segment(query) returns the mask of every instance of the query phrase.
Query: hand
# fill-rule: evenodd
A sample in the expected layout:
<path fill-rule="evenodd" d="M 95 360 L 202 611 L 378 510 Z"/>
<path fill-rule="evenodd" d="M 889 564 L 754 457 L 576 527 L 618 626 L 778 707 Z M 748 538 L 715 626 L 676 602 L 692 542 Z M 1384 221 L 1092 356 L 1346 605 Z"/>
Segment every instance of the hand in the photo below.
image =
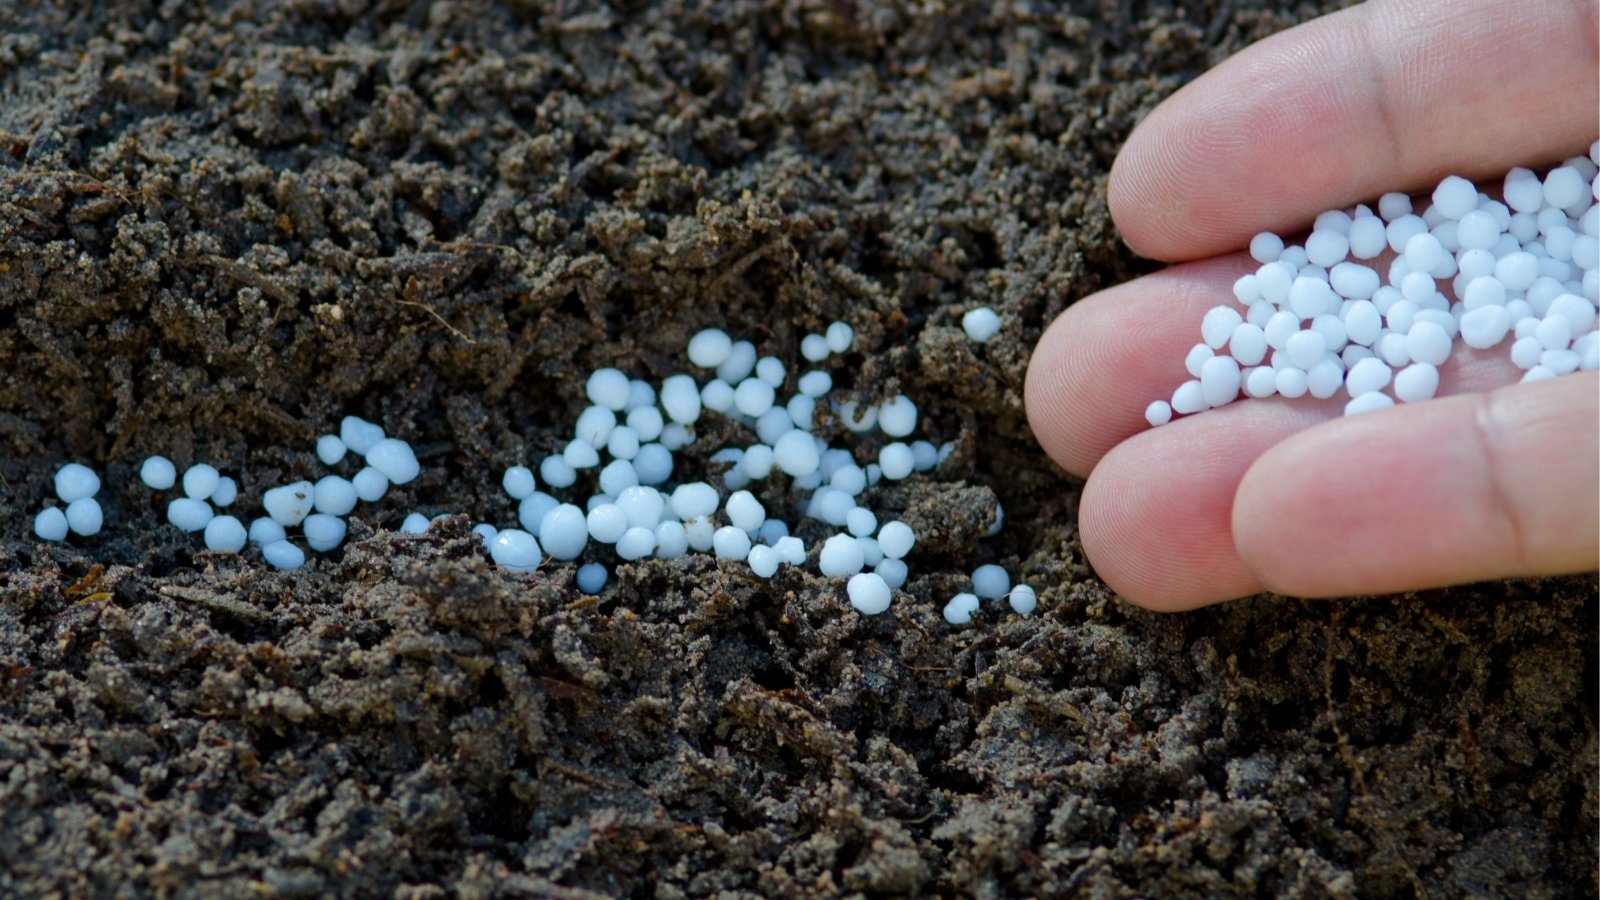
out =
<path fill-rule="evenodd" d="M 1591 0 L 1529 2 L 1510 15 L 1505 4 L 1454 0 L 1373 0 L 1264 39 L 1168 98 L 1135 130 L 1113 166 L 1107 197 L 1120 231 L 1136 252 L 1167 261 L 1194 260 L 1082 300 L 1055 321 L 1036 347 L 1026 387 L 1029 420 L 1044 449 L 1069 472 L 1086 477 L 1079 513 L 1081 543 L 1099 575 L 1125 599 L 1154 609 L 1181 610 L 1266 591 L 1309 597 L 1404 591 L 1495 578 L 1585 571 L 1600 566 L 1600 378 L 1589 372 L 1518 386 L 1506 343 L 1481 353 L 1462 348 L 1441 370 L 1440 400 L 1341 418 L 1343 400 L 1245 400 L 1150 430 L 1142 411 L 1186 380 L 1182 362 L 1207 308 L 1232 301 L 1231 282 L 1256 266 L 1240 249 L 1260 230 L 1291 234 L 1323 210 L 1368 202 L 1388 190 L 1429 190 L 1446 174 L 1495 179 L 1513 167 L 1551 164 L 1586 150 L 1597 135 L 1597 4 Z"/>

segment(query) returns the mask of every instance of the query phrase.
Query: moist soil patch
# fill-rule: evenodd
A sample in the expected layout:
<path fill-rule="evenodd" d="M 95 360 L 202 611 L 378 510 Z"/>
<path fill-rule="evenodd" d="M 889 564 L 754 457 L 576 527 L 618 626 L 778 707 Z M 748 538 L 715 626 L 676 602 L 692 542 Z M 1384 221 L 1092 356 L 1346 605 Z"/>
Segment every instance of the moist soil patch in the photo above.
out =
<path fill-rule="evenodd" d="M 1594 896 L 1596 882 L 1596 583 L 1592 575 L 1329 603 L 1262 597 L 1188 615 L 1150 615 L 1114 599 L 1084 561 L 1074 519 L 1080 484 L 1049 465 L 1030 437 L 1020 399 L 1029 352 L 1045 325 L 1073 300 L 1149 269 L 1122 247 L 1105 211 L 1105 175 L 1130 128 L 1163 97 L 1234 51 L 1329 7 L 1237 0 L 885 5 L 846 1 L 620 3 L 242 1 L 0 4 L 0 883 L 14 896 L 1208 895 Z M 840 396 L 913 395 L 927 435 L 957 447 L 936 472 L 875 496 L 922 530 L 905 593 L 879 618 L 851 613 L 838 583 L 789 567 L 769 582 L 704 556 L 621 565 L 600 597 L 578 594 L 569 564 L 513 575 L 490 565 L 470 525 L 511 515 L 498 475 L 564 444 L 590 370 L 609 365 L 656 381 L 681 369 L 688 336 L 718 325 L 799 367 L 798 339 L 838 318 L 855 324 L 858 342 L 833 368 Z M 135 477 L 144 454 L 210 462 L 241 479 L 240 510 L 257 510 L 263 488 L 318 472 L 312 443 L 347 413 L 371 418 L 419 447 L 425 475 L 354 515 L 346 547 L 291 573 L 200 549 Z M 45 546 L 26 530 L 56 465 L 77 458 L 102 471 L 108 528 L 99 538 Z M 999 562 L 1041 591 L 1038 614 L 1024 619 L 988 606 L 963 630 L 942 621 L 942 603 L 978 563 Z M 1001 336 L 978 346 L 959 331 L 960 313 L 983 303 L 1002 314 Z M 395 533 L 409 510 L 453 514 L 420 538 Z M 702 465 L 725 436 L 708 424 L 681 464 Z M 984 538 L 998 497 L 1007 525 Z"/>

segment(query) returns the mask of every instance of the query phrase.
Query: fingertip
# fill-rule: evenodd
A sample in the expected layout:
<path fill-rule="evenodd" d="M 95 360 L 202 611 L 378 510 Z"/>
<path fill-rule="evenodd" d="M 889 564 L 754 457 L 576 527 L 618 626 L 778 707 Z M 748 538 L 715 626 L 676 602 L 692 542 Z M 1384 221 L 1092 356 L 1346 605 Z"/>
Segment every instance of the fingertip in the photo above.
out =
<path fill-rule="evenodd" d="M 1461 395 L 1335 420 L 1293 436 L 1264 453 L 1241 479 L 1233 510 L 1232 529 L 1239 559 L 1268 590 L 1296 596 L 1327 597 L 1399 592 L 1498 578 L 1558 574 L 1594 569 L 1598 563 L 1600 420 L 1600 392 L 1592 372 L 1480 394 Z"/>

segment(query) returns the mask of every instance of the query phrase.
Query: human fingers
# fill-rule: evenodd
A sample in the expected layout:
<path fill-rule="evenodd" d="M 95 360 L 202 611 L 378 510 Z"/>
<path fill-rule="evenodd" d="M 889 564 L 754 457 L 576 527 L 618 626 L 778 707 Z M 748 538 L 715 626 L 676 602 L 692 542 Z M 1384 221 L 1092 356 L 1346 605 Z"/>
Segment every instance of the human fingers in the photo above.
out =
<path fill-rule="evenodd" d="M 1101 457 L 1120 441 L 1149 427 L 1142 413 L 1150 400 L 1166 398 L 1186 376 L 1181 361 L 1198 338 L 1198 324 L 1206 310 L 1224 301 L 1235 278 L 1256 266 L 1246 255 L 1239 255 L 1178 266 L 1108 289 L 1073 304 L 1052 323 L 1034 349 L 1026 377 L 1025 396 L 1028 420 L 1043 448 L 1062 468 L 1084 477 Z"/>
<path fill-rule="evenodd" d="M 1268 590 L 1300 596 L 1339 596 L 1400 591 L 1497 578 L 1593 570 L 1600 560 L 1600 375 L 1584 373 L 1344 418 L 1292 435 L 1267 451 L 1245 473 L 1232 508 L 1232 533 L 1245 568 Z"/>
<path fill-rule="evenodd" d="M 1245 255 L 1241 254 L 1178 265 L 1106 290 L 1074 303 L 1052 323 L 1035 348 L 1026 378 L 1025 397 L 1028 419 L 1041 445 L 1056 462 L 1074 475 L 1085 476 L 1120 442 L 1149 429 L 1143 412 L 1150 401 L 1170 399 L 1175 388 L 1191 377 L 1184 367 L 1184 356 L 1200 339 L 1199 323 L 1207 310 L 1218 305 L 1234 305 L 1230 287 L 1237 276 L 1256 267 Z M 1480 352 L 1461 347 L 1440 370 L 1440 394 L 1492 389 L 1515 381 L 1521 375 L 1509 363 L 1505 346 Z M 1322 419 L 1341 414 L 1342 402 L 1330 402 L 1320 407 Z M 1294 403 L 1311 404 L 1310 397 L 1297 400 L 1247 401 L 1247 405 Z M 1156 430 L 1170 437 L 1179 422 Z"/>
<path fill-rule="evenodd" d="M 1448 174 L 1485 179 L 1515 166 L 1552 162 L 1593 140 L 1600 126 L 1596 0 L 1532 0 L 1512 6 L 1495 0 L 1372 0 L 1272 36 L 1240 52 L 1175 93 L 1137 127 L 1113 164 L 1107 199 L 1120 233 L 1137 253 L 1164 260 L 1198 259 L 1242 247 L 1257 231 L 1296 231 L 1322 211 L 1393 190 L 1420 190 Z"/>

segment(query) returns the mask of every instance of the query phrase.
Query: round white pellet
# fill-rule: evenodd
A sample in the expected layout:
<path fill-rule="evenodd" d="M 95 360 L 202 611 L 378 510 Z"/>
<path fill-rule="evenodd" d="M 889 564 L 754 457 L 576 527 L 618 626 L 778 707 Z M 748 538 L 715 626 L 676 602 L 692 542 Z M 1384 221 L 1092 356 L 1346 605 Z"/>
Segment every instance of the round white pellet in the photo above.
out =
<path fill-rule="evenodd" d="M 815 518 L 835 527 L 842 527 L 846 524 L 849 512 L 855 507 L 854 498 L 844 492 L 828 487 L 818 488 L 814 495 L 810 511 Z"/>
<path fill-rule="evenodd" d="M 1351 342 L 1364 346 L 1371 346 L 1378 338 L 1382 329 L 1382 317 L 1373 303 L 1365 299 L 1353 301 L 1341 314 L 1348 338 Z"/>
<path fill-rule="evenodd" d="M 1282 238 L 1275 234 L 1268 232 L 1263 232 L 1255 235 L 1250 241 L 1249 250 L 1251 257 L 1260 263 L 1265 264 L 1275 262 L 1284 250 L 1284 242 Z"/>
<path fill-rule="evenodd" d="M 165 490 L 173 487 L 176 482 L 176 469 L 173 463 L 163 456 L 152 456 L 147 458 L 142 462 L 140 470 L 140 478 L 146 486 L 154 490 Z"/>
<path fill-rule="evenodd" d="M 1315 317 L 1310 325 L 1309 330 L 1317 332 L 1323 336 L 1327 352 L 1340 353 L 1348 342 L 1348 337 L 1342 321 L 1336 315 L 1324 314 Z"/>
<path fill-rule="evenodd" d="M 1036 610 L 1038 603 L 1036 590 L 1027 584 L 1017 584 L 1007 595 L 1008 603 L 1014 612 L 1025 617 L 1030 615 Z M 1365 220 L 1357 219 L 1358 223 Z"/>
<path fill-rule="evenodd" d="M 520 501 L 532 493 L 536 488 L 536 482 L 533 472 L 525 466 L 517 465 L 508 468 L 503 475 L 502 482 L 502 487 L 510 498 Z"/>
<path fill-rule="evenodd" d="M 623 511 L 611 503 L 602 503 L 589 510 L 586 516 L 586 529 L 589 537 L 600 543 L 614 544 L 629 527 L 626 516 Z"/>
<path fill-rule="evenodd" d="M 237 499 L 238 491 L 237 483 L 231 477 L 223 476 L 219 478 L 217 486 L 209 500 L 217 507 L 228 507 Z"/>
<path fill-rule="evenodd" d="M 600 492 L 604 493 L 609 496 L 615 496 L 638 484 L 638 469 L 634 469 L 634 464 L 626 460 L 614 460 L 606 464 L 606 468 L 600 469 Z"/>
<path fill-rule="evenodd" d="M 1558 375 L 1562 375 L 1577 371 L 1583 358 L 1573 350 L 1563 349 L 1561 350 L 1546 350 L 1541 354 L 1539 366 L 1548 369 Z M 69 506 L 68 511 L 70 520 L 71 507 Z M 89 502 L 85 500 L 76 502 Z"/>
<path fill-rule="evenodd" d="M 788 525 L 782 519 L 769 518 L 762 523 L 757 535 L 758 540 L 774 546 L 778 540 L 789 535 Z"/>
<path fill-rule="evenodd" d="M 1315 399 L 1327 399 L 1333 396 L 1343 384 L 1345 374 L 1341 363 L 1334 357 L 1326 357 L 1310 369 L 1306 374 L 1308 391 Z"/>
<path fill-rule="evenodd" d="M 773 386 L 758 378 L 746 378 L 737 385 L 734 394 L 734 407 L 741 413 L 754 417 L 762 415 L 772 408 L 775 398 L 775 392 Z"/>
<path fill-rule="evenodd" d="M 1570 345 L 1572 334 L 1571 323 L 1566 317 L 1558 315 L 1551 315 L 1547 313 L 1534 329 L 1533 334 L 1545 350 L 1556 350 L 1567 349 Z"/>
<path fill-rule="evenodd" d="M 817 471 L 820 459 L 815 440 L 810 433 L 794 429 L 780 438 L 773 445 L 774 461 L 781 470 L 793 478 L 803 477 Z"/>
<path fill-rule="evenodd" d="M 616 508 L 622 511 L 629 527 L 642 527 L 654 529 L 660 521 L 665 510 L 666 501 L 659 491 L 650 486 L 631 486 L 621 491 L 616 497 L 614 504 Z"/>
<path fill-rule="evenodd" d="M 204 543 L 208 550 L 215 552 L 238 553 L 247 544 L 248 536 L 245 526 L 236 518 L 230 515 L 220 515 L 213 517 L 204 530 Z"/>
<path fill-rule="evenodd" d="M 1431 321 L 1417 321 L 1407 333 L 1406 342 L 1407 352 L 1411 360 L 1437 366 L 1443 364 L 1450 356 L 1452 342 L 1449 333 L 1441 326 Z"/>
<path fill-rule="evenodd" d="M 1285 349 L 1290 359 L 1297 367 L 1308 371 L 1320 361 L 1329 349 L 1324 334 L 1311 330 L 1301 330 L 1290 336 L 1286 343 Z"/>
<path fill-rule="evenodd" d="M 893 559 L 901 559 L 909 553 L 915 544 L 915 534 L 911 527 L 902 521 L 896 520 L 884 524 L 880 529 L 876 539 L 886 558 Z"/>
<path fill-rule="evenodd" d="M 674 463 L 672 453 L 662 443 L 650 443 L 641 447 L 632 461 L 632 466 L 639 484 L 655 486 L 666 482 L 671 475 Z"/>
<path fill-rule="evenodd" d="M 329 466 L 335 465 L 342 461 L 347 452 L 347 448 L 342 440 L 335 434 L 326 434 L 319 437 L 316 444 L 315 452 L 320 461 Z"/>
<path fill-rule="evenodd" d="M 1376 216 L 1372 216 L 1353 220 L 1348 237 L 1350 255 L 1355 258 L 1364 260 L 1378 257 L 1387 246 L 1387 237 L 1384 221 Z"/>
<path fill-rule="evenodd" d="M 1203 367 L 1200 379 L 1202 394 L 1207 405 L 1214 408 L 1233 402 L 1237 398 L 1241 385 L 1242 377 L 1238 362 L 1229 356 L 1217 356 L 1207 361 Z"/>
<path fill-rule="evenodd" d="M 824 396 L 832 389 L 832 376 L 827 371 L 813 370 L 802 375 L 798 382 L 798 387 L 801 394 L 810 397 L 816 398 Z"/>
<path fill-rule="evenodd" d="M 1398 192 L 1387 192 L 1380 197 L 1378 205 L 1378 213 L 1384 220 L 1391 221 L 1412 213 L 1412 199 L 1406 194 Z"/>
<path fill-rule="evenodd" d="M 962 592 L 957 594 L 949 600 L 943 609 L 943 615 L 950 624 L 959 626 L 969 624 L 974 613 L 980 608 L 981 602 L 977 596 L 971 593 Z"/>
<path fill-rule="evenodd" d="M 302 567 L 305 562 L 305 553 L 287 540 L 279 540 L 274 542 L 263 545 L 261 549 L 263 557 L 268 564 L 279 570 L 293 570 Z"/>
<path fill-rule="evenodd" d="M 1273 304 L 1281 304 L 1286 300 L 1295 275 L 1295 270 L 1284 262 L 1280 261 L 1263 265 L 1256 272 L 1258 286 L 1264 299 Z"/>
<path fill-rule="evenodd" d="M 1370 348 L 1355 344 L 1350 344 L 1345 347 L 1339 355 L 1342 364 L 1347 372 L 1363 359 L 1374 359 L 1378 357 Z"/>
<path fill-rule="evenodd" d="M 853 575 L 861 571 L 864 565 L 864 553 L 858 542 L 849 535 L 839 534 L 831 537 L 824 543 L 819 558 L 819 567 L 822 574 L 829 577 L 837 577 Z"/>
<path fill-rule="evenodd" d="M 1512 169 L 1504 178 L 1502 194 L 1507 205 L 1518 213 L 1537 213 L 1544 203 L 1543 186 L 1536 174 L 1525 168 L 1518 167 Z"/>
<path fill-rule="evenodd" d="M 1334 230 L 1315 230 L 1308 236 L 1305 245 L 1308 260 L 1314 265 L 1324 268 L 1329 268 L 1344 260 L 1349 252 L 1349 243 L 1347 235 Z"/>
<path fill-rule="evenodd" d="M 974 592 L 979 598 L 992 600 L 1002 597 L 1009 591 L 1011 584 L 1010 576 L 1002 566 L 987 564 L 978 567 L 971 575 Z"/>
<path fill-rule="evenodd" d="M 839 404 L 837 410 L 841 422 L 852 432 L 863 433 L 871 430 L 877 425 L 879 412 L 876 406 L 864 406 L 852 400 Z"/>
<path fill-rule="evenodd" d="M 1596 306 L 1583 297 L 1572 293 L 1563 293 L 1551 301 L 1546 311 L 1546 316 L 1558 316 L 1568 321 L 1570 335 L 1580 336 L 1594 330 L 1597 323 Z"/>
<path fill-rule="evenodd" d="M 654 387 L 648 382 L 641 379 L 632 379 L 630 382 L 629 399 L 624 411 L 629 412 L 638 408 L 653 407 L 656 402 L 656 392 Z"/>
<path fill-rule="evenodd" d="M 874 567 L 873 571 L 880 576 L 891 589 L 899 589 L 903 587 L 908 577 L 908 567 L 903 560 L 885 558 Z"/>
<path fill-rule="evenodd" d="M 578 567 L 575 576 L 575 582 L 580 592 L 590 595 L 596 595 L 603 589 L 608 579 L 609 573 L 607 569 L 603 564 L 596 562 L 591 562 Z"/>
<path fill-rule="evenodd" d="M 410 513 L 403 520 L 399 529 L 400 534 L 420 535 L 427 532 L 431 524 L 428 518 L 418 513 Z"/>
<path fill-rule="evenodd" d="M 719 379 L 731 385 L 743 380 L 753 371 L 757 358 L 757 352 L 754 344 L 748 341 L 736 341 L 729 355 L 717 368 L 717 375 Z"/>
<path fill-rule="evenodd" d="M 701 390 L 701 400 L 703 408 L 720 413 L 725 414 L 733 409 L 735 398 L 734 387 L 721 379 L 714 379 L 706 384 Z"/>
<path fill-rule="evenodd" d="M 725 505 L 727 517 L 733 526 L 747 532 L 753 532 L 760 528 L 766 517 L 764 508 L 758 499 L 748 491 L 741 490 L 734 493 L 729 497 Z"/>
<path fill-rule="evenodd" d="M 581 413 L 576 422 L 574 432 L 576 440 L 586 443 L 592 448 L 604 447 L 612 430 L 617 426 L 618 422 L 615 412 L 602 406 L 589 406 Z"/>
<path fill-rule="evenodd" d="M 827 327 L 825 337 L 829 350 L 834 354 L 845 353 L 850 349 L 854 339 L 854 331 L 850 325 L 842 321 L 835 321 Z"/>
<path fill-rule="evenodd" d="M 1446 219 L 1458 220 L 1467 213 L 1476 208 L 1478 197 L 1476 186 L 1471 182 L 1461 177 L 1452 175 L 1442 180 L 1432 195 L 1433 208 Z"/>
<path fill-rule="evenodd" d="M 269 517 L 258 517 L 250 523 L 247 536 L 250 542 L 263 546 L 286 538 L 286 533 L 284 527 Z"/>
<path fill-rule="evenodd" d="M 54 477 L 54 486 L 58 498 L 67 504 L 79 499 L 96 496 L 101 486 L 100 479 L 94 471 L 79 463 L 68 463 L 59 468 Z"/>
<path fill-rule="evenodd" d="M 591 373 L 585 384 L 585 395 L 592 404 L 614 411 L 621 411 L 627 406 L 631 391 L 630 381 L 626 375 L 616 368 L 601 368 Z"/>
<path fill-rule="evenodd" d="M 1309 387 L 1308 376 L 1305 370 L 1293 367 L 1277 370 L 1275 377 L 1275 385 L 1277 393 L 1289 399 L 1296 399 L 1305 395 Z"/>
<path fill-rule="evenodd" d="M 775 388 L 781 387 L 786 379 L 786 370 L 781 360 L 772 356 L 759 358 L 755 367 L 755 377 Z"/>
<path fill-rule="evenodd" d="M 1456 240 L 1461 250 L 1486 250 L 1496 244 L 1503 230 L 1492 213 L 1482 210 L 1473 210 L 1461 218 L 1456 229 Z"/>
<path fill-rule="evenodd" d="M 802 340 L 800 346 L 802 357 L 811 362 L 819 362 L 829 357 L 830 349 L 826 337 L 821 334 L 808 334 Z"/>
<path fill-rule="evenodd" d="M 1313 277 L 1301 275 L 1295 278 L 1290 288 L 1288 302 L 1290 310 L 1301 319 L 1310 319 L 1325 313 L 1337 311 L 1341 299 L 1325 281 Z"/>
<path fill-rule="evenodd" d="M 987 343 L 999 333 L 1001 323 L 998 316 L 990 307 L 980 307 L 964 313 L 962 320 L 962 328 L 970 340 L 979 343 Z"/>
<path fill-rule="evenodd" d="M 1259 366 L 1250 369 L 1245 375 L 1244 384 L 1244 391 L 1247 396 L 1258 399 L 1262 399 L 1272 396 L 1277 392 L 1276 385 L 1276 373 L 1270 366 Z"/>
<path fill-rule="evenodd" d="M 1422 218 L 1413 214 L 1407 214 L 1391 221 L 1386 229 L 1386 235 L 1389 246 L 1395 253 L 1402 253 L 1410 239 L 1414 236 L 1428 232 L 1428 225 Z"/>
<path fill-rule="evenodd" d="M 330 475 L 316 481 L 313 491 L 313 506 L 316 511 L 335 516 L 343 516 L 349 514 L 354 508 L 358 499 L 353 484 L 348 480 L 336 475 Z"/>
<path fill-rule="evenodd" d="M 69 526 L 65 515 L 62 509 L 58 507 L 49 507 L 42 510 L 34 517 L 33 526 L 35 535 L 45 541 L 59 542 L 65 540 L 69 532 Z"/>
<path fill-rule="evenodd" d="M 762 579 L 769 579 L 775 574 L 782 560 L 774 548 L 762 545 L 750 547 L 747 557 L 747 561 L 753 574 Z"/>
<path fill-rule="evenodd" d="M 1491 276 L 1482 276 L 1470 280 L 1461 294 L 1463 309 L 1469 312 L 1491 306 L 1505 306 L 1507 295 L 1505 287 L 1498 279 Z"/>
<path fill-rule="evenodd" d="M 689 548 L 688 533 L 683 523 L 675 521 L 665 521 L 659 523 L 654 530 L 657 557 L 664 560 L 674 559 L 685 554 Z"/>
<path fill-rule="evenodd" d="M 385 438 L 385 432 L 380 426 L 356 416 L 346 416 L 341 420 L 339 436 L 350 452 L 363 455 L 374 445 Z"/>
<path fill-rule="evenodd" d="M 1439 384 L 1439 372 L 1435 366 L 1424 363 L 1415 363 L 1404 368 L 1394 375 L 1394 393 L 1397 399 L 1406 403 L 1420 402 L 1430 399 L 1436 394 Z"/>
<path fill-rule="evenodd" d="M 715 488 L 704 482 L 692 482 L 680 485 L 673 491 L 669 503 L 675 515 L 686 523 L 689 519 L 711 516 L 716 510 L 720 499 Z"/>
<path fill-rule="evenodd" d="M 732 340 L 727 333 L 719 329 L 712 328 L 700 331 L 690 339 L 686 353 L 693 364 L 702 368 L 714 368 L 726 360 L 731 352 L 733 344 Z"/>
<path fill-rule="evenodd" d="M 389 483 L 388 478 L 381 472 L 371 467 L 364 467 L 353 477 L 351 483 L 359 500 L 366 502 L 376 502 L 381 499 L 388 489 Z"/>
<path fill-rule="evenodd" d="M 193 533 L 203 530 L 214 516 L 212 509 L 205 501 L 186 497 L 170 500 L 167 510 L 167 518 L 170 524 L 187 533 Z M 293 524 L 298 524 L 301 519 L 296 519 Z"/>
<path fill-rule="evenodd" d="M 1380 285 L 1380 278 L 1377 272 L 1370 267 L 1346 262 L 1335 265 L 1329 274 L 1331 287 L 1341 296 L 1350 299 L 1370 299 Z"/>
<path fill-rule="evenodd" d="M 740 470 L 748 477 L 753 480 L 758 480 L 768 477 L 775 463 L 775 455 L 771 447 L 765 444 L 756 444 L 746 449 L 739 463 Z"/>
<path fill-rule="evenodd" d="M 1551 379 L 1556 377 L 1556 373 L 1542 365 L 1536 365 L 1525 372 L 1519 383 L 1533 383 Z"/>
<path fill-rule="evenodd" d="M 1173 413 L 1171 405 L 1165 401 L 1157 400 L 1147 405 L 1145 412 L 1145 419 L 1153 428 L 1166 424 L 1171 420 Z"/>
<path fill-rule="evenodd" d="M 721 527 L 715 530 L 712 539 L 713 550 L 718 558 L 733 561 L 743 561 L 747 558 L 752 546 L 748 531 L 730 525 Z"/>
<path fill-rule="evenodd" d="M 1424 232 L 1411 237 L 1407 242 L 1403 251 L 1404 263 L 1412 273 L 1428 273 L 1440 264 L 1445 255 L 1445 250 L 1438 239 L 1432 233 Z"/>
<path fill-rule="evenodd" d="M 639 527 L 629 527 L 617 541 L 615 550 L 620 559 L 627 561 L 634 561 L 644 558 L 656 550 L 656 540 L 653 528 Z"/>
<path fill-rule="evenodd" d="M 82 536 L 92 536 L 99 533 L 103 525 L 103 512 L 97 500 L 91 496 L 85 496 L 69 502 L 64 513 L 69 528 L 72 532 Z"/>
<path fill-rule="evenodd" d="M 640 443 L 647 443 L 657 440 L 664 429 L 665 423 L 662 413 L 653 406 L 641 406 L 629 411 L 626 418 L 626 424 L 634 433 Z"/>
<path fill-rule="evenodd" d="M 867 479 L 865 470 L 851 462 L 835 469 L 829 478 L 829 485 L 835 489 L 853 497 L 857 496 L 867 487 Z M 914 445 L 912 454 L 916 455 L 916 450 Z"/>
<path fill-rule="evenodd" d="M 577 480 L 576 470 L 560 455 L 550 455 L 540 462 L 539 476 L 542 481 L 550 487 L 559 489 L 572 486 Z"/>
<path fill-rule="evenodd" d="M 270 489 L 263 494 L 262 503 L 264 509 L 280 526 L 291 527 L 298 525 L 313 508 L 314 487 L 310 482 L 301 481 L 295 483 Z"/>
<path fill-rule="evenodd" d="M 1359 361 L 1347 372 L 1345 381 L 1348 393 L 1352 398 L 1381 390 L 1389 384 L 1392 374 L 1390 367 L 1377 358 L 1367 358 Z"/>
<path fill-rule="evenodd" d="M 1300 321 L 1296 315 L 1289 311 L 1279 311 L 1272 316 L 1263 328 L 1264 335 L 1270 348 L 1276 350 L 1282 350 L 1286 347 L 1288 338 L 1299 331 Z"/>
<path fill-rule="evenodd" d="M 412 449 L 407 442 L 392 438 L 385 438 L 372 446 L 365 455 L 367 463 L 384 474 L 392 484 L 403 485 L 415 479 L 420 474 L 420 466 Z"/>
<path fill-rule="evenodd" d="M 1185 381 L 1174 392 L 1170 400 L 1170 405 L 1174 412 L 1185 415 L 1197 413 L 1207 408 L 1203 387 L 1199 379 Z"/>
<path fill-rule="evenodd" d="M 891 480 L 902 480 L 914 472 L 915 458 L 909 446 L 901 442 L 886 444 L 880 451 L 878 462 L 884 478 Z"/>
<path fill-rule="evenodd" d="M 1499 280 L 1508 292 L 1527 291 L 1540 276 L 1539 258 L 1525 251 L 1518 251 L 1500 257 L 1496 263 L 1494 277 Z"/>
<path fill-rule="evenodd" d="M 1574 206 L 1586 199 L 1589 192 L 1589 185 L 1581 172 L 1570 166 L 1560 166 L 1547 173 L 1543 181 L 1542 190 L 1545 203 L 1549 206 L 1564 209 Z"/>
<path fill-rule="evenodd" d="M 1233 294 L 1241 305 L 1249 307 L 1262 300 L 1261 290 L 1257 276 L 1252 273 L 1241 276 L 1235 280 L 1233 287 Z"/>
<path fill-rule="evenodd" d="M 612 430 L 608 438 L 606 445 L 607 452 L 616 460 L 630 460 L 636 456 L 642 444 L 637 433 L 630 426 L 622 425 Z"/>
<path fill-rule="evenodd" d="M 325 552 L 335 549 L 341 544 L 347 534 L 347 526 L 342 518 L 322 513 L 314 513 L 307 516 L 302 525 L 302 531 L 308 546 L 314 551 Z"/>
<path fill-rule="evenodd" d="M 1185 368 L 1193 378 L 1199 378 L 1204 363 L 1215 356 L 1215 352 L 1203 342 L 1192 346 L 1185 358 Z"/>
<path fill-rule="evenodd" d="M 1459 322 L 1461 341 L 1474 349 L 1488 349 L 1500 343 L 1506 336 L 1511 324 L 1510 315 L 1504 306 L 1491 305 L 1477 308 L 1463 314 Z"/>
<path fill-rule="evenodd" d="M 1201 329 L 1202 339 L 1205 345 L 1214 351 L 1222 348 L 1232 336 L 1235 330 L 1243 321 L 1241 314 L 1234 308 L 1227 306 L 1216 306 L 1207 311 L 1202 318 Z"/>
<path fill-rule="evenodd" d="M 785 406 L 774 406 L 758 417 L 755 428 L 757 435 L 764 444 L 772 445 L 782 436 L 797 427 L 795 422 Z M 809 397 L 800 399 L 809 401 Z"/>
<path fill-rule="evenodd" d="M 663 383 L 660 392 L 661 405 L 669 419 L 682 425 L 691 425 L 699 419 L 702 408 L 700 390 L 691 376 L 681 374 L 668 377 Z"/>
<path fill-rule="evenodd" d="M 1395 403 L 1394 399 L 1380 392 L 1370 392 L 1355 398 L 1345 404 L 1344 415 L 1354 415 L 1393 407 Z"/>
<path fill-rule="evenodd" d="M 537 535 L 538 543 L 548 555 L 559 561 L 567 561 L 577 558 L 581 553 L 588 540 L 587 524 L 585 512 L 572 504 L 560 504 L 545 514 L 539 524 Z"/>
<path fill-rule="evenodd" d="M 898 395 L 885 402 L 879 410 L 879 426 L 885 434 L 891 437 L 907 437 L 914 431 L 918 420 L 918 410 L 913 401 L 903 395 Z"/>
<path fill-rule="evenodd" d="M 1514 365 L 1521 369 L 1526 370 L 1538 365 L 1540 356 L 1545 349 L 1536 336 L 1528 335 L 1515 340 L 1509 354 Z"/>
<path fill-rule="evenodd" d="M 773 547 L 783 562 L 795 566 L 800 566 L 804 564 L 806 559 L 806 546 L 801 538 L 790 536 L 784 536 L 774 543 Z"/>
<path fill-rule="evenodd" d="M 851 577 L 847 584 L 847 595 L 852 608 L 864 615 L 879 615 L 889 608 L 893 593 L 881 575 L 873 573 L 859 573 Z"/>
<path fill-rule="evenodd" d="M 869 536 L 877 530 L 877 517 L 872 511 L 862 507 L 853 507 L 847 515 L 845 525 L 850 534 L 859 537 Z"/>

